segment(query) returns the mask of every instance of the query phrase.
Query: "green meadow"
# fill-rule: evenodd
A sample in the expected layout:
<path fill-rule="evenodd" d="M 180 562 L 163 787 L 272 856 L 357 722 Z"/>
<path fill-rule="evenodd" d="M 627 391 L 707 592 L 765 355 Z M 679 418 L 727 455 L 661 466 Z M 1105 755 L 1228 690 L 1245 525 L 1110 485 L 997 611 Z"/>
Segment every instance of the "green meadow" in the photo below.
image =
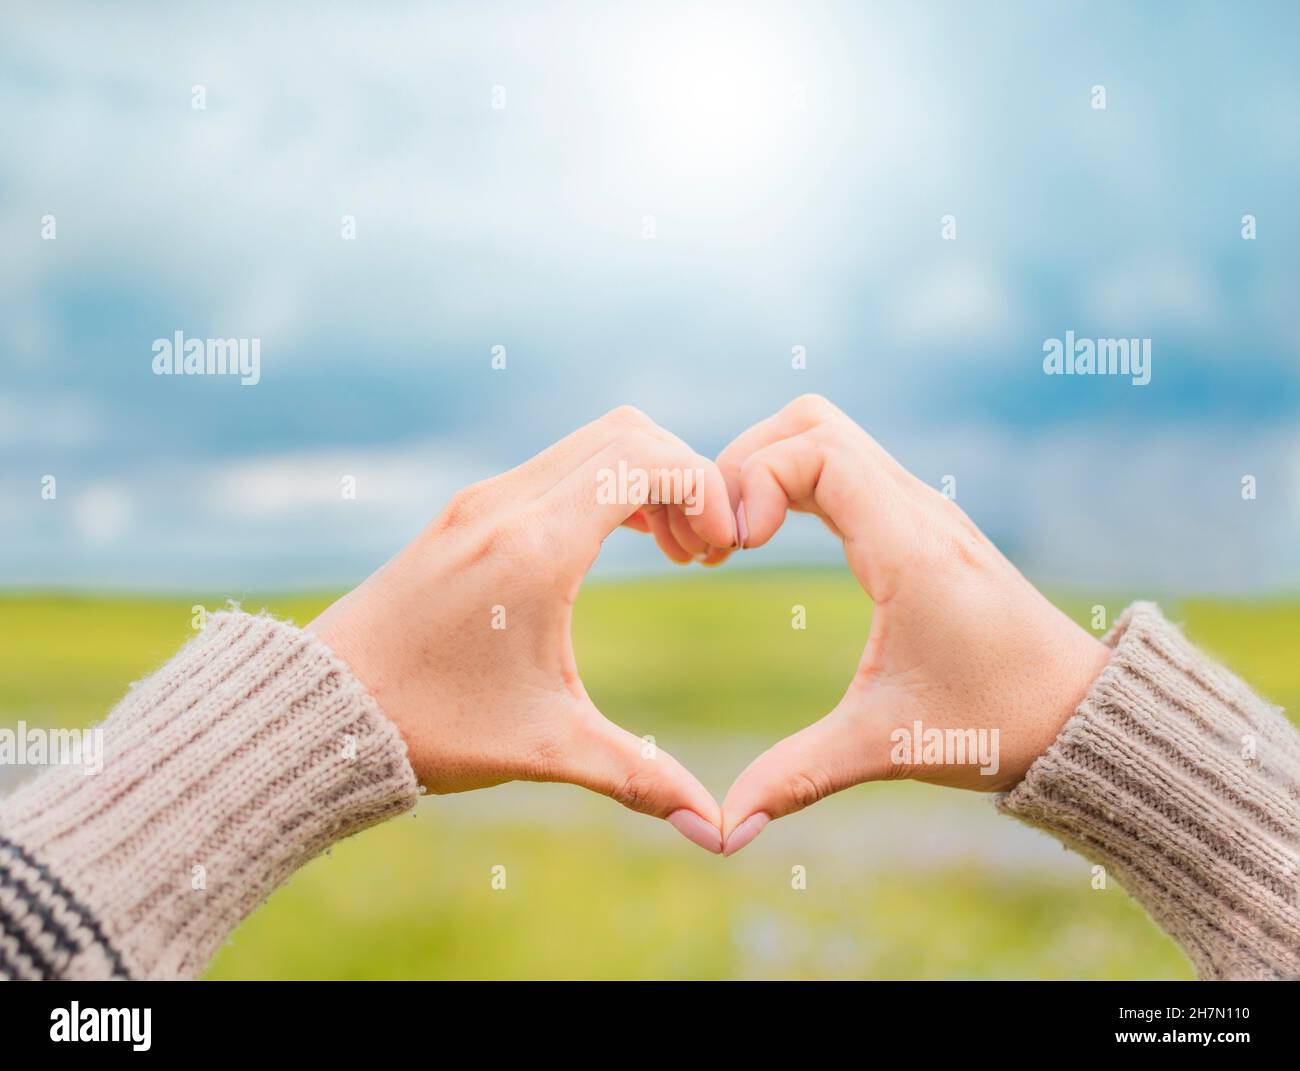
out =
<path fill-rule="evenodd" d="M 1117 885 L 1094 890 L 1089 865 L 1043 835 L 997 815 L 986 797 L 911 784 L 861 786 L 774 825 L 731 861 L 707 856 L 666 826 L 570 786 L 518 784 L 460 796 L 426 798 L 416 813 L 357 836 L 308 866 L 239 929 L 208 972 L 211 978 L 1191 978 L 1189 964 Z M 870 620 L 870 605 L 850 578 L 840 572 L 732 570 L 587 585 L 575 613 L 575 645 L 588 690 L 608 716 L 677 755 L 719 796 L 754 753 L 833 706 L 857 662 Z M 133 681 L 161 664 L 191 633 L 191 606 L 218 609 L 225 601 L 209 594 L 187 598 L 12 594 L 0 596 L 0 725 L 79 726 L 98 720 Z M 1300 599 L 1259 602 L 1187 599 L 1162 602 L 1192 637 L 1273 701 L 1292 711 L 1300 707 Z M 330 596 L 244 595 L 240 603 L 303 623 L 327 604 Z M 1061 599 L 1062 607 L 1086 626 L 1093 600 Z M 791 629 L 791 606 L 806 607 L 806 630 Z M 1119 595 L 1105 602 L 1111 620 L 1128 601 Z"/>

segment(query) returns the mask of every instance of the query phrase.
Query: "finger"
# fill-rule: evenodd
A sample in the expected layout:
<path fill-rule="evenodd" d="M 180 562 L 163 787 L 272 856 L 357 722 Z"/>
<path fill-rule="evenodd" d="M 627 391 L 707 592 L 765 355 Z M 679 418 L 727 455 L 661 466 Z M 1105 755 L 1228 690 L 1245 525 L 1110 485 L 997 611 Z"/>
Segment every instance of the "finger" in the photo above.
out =
<path fill-rule="evenodd" d="M 735 550 L 739 549 L 739 531 L 737 528 L 737 545 L 733 547 L 719 547 L 710 545 L 701 561 L 703 565 L 711 567 L 717 566 L 725 562 Z"/>
<path fill-rule="evenodd" d="M 732 508 L 737 511 L 741 502 L 741 472 L 746 461 L 756 452 L 775 443 L 826 424 L 841 425 L 861 431 L 841 410 L 820 396 L 809 394 L 795 399 L 774 415 L 756 423 L 731 442 L 718 457 L 717 463 L 726 483 Z M 731 555 L 733 548 L 710 548 L 703 561 L 705 565 L 719 565 Z M 745 546 L 756 546 L 752 538 L 745 541 Z"/>
<path fill-rule="evenodd" d="M 808 394 L 795 399 L 775 414 L 758 422 L 743 432 L 726 447 L 718 457 L 717 462 L 730 491 L 733 510 L 739 503 L 739 476 L 742 465 L 756 451 L 773 443 L 806 431 L 822 423 L 839 419 L 850 422 L 843 412 L 820 396 Z"/>
<path fill-rule="evenodd" d="M 433 524 L 445 529 L 463 526 L 507 504 L 534 501 L 548 492 L 573 469 L 605 447 L 621 434 L 634 430 L 667 438 L 668 434 L 645 415 L 631 406 L 621 406 L 584 425 L 514 468 L 469 486 L 459 491 Z"/>
<path fill-rule="evenodd" d="M 674 538 L 681 548 L 689 554 L 692 560 L 696 560 L 704 556 L 709 549 L 709 545 L 695 533 L 690 526 L 688 517 L 684 514 L 682 508 L 678 506 L 670 506 L 665 511 L 668 517 L 670 530 Z"/>
<path fill-rule="evenodd" d="M 888 752 L 881 749 L 885 738 L 876 727 L 884 722 L 852 714 L 840 706 L 822 719 L 784 739 L 754 760 L 741 774 L 728 791 L 722 805 L 724 853 L 730 855 L 744 847 L 771 821 L 803 809 L 831 794 L 875 778 L 884 768 L 875 761 Z"/>
<path fill-rule="evenodd" d="M 648 515 L 650 530 L 657 544 L 666 557 L 675 563 L 684 565 L 691 562 L 692 556 L 676 539 L 672 532 L 667 509 L 658 509 Z"/>
<path fill-rule="evenodd" d="M 566 436 L 510 470 L 483 481 L 468 489 L 477 510 L 508 501 L 532 500 L 544 495 L 576 467 L 623 434 L 637 430 L 685 447 L 684 443 L 635 407 L 624 405 L 611 410 Z M 467 496 L 462 492 L 462 505 Z"/>
<path fill-rule="evenodd" d="M 703 558 L 701 560 L 701 564 L 710 567 L 715 567 L 725 562 L 730 556 L 734 548 L 722 548 L 710 546 Z"/>
<path fill-rule="evenodd" d="M 590 561 L 607 535 L 654 499 L 659 505 L 680 504 L 692 530 L 707 543 L 727 546 L 734 542 L 735 527 L 724 482 L 715 464 L 681 443 L 639 430 L 625 432 L 574 470 L 541 499 L 544 515 L 560 518 L 565 526 L 565 542 Z"/>
<path fill-rule="evenodd" d="M 643 412 L 630 405 L 623 405 L 611 410 L 496 479 L 509 486 L 531 485 L 541 494 L 558 483 L 575 468 L 622 435 L 640 432 L 659 438 L 689 454 L 695 453 L 682 439 L 657 423 Z"/>
<path fill-rule="evenodd" d="M 715 799 L 701 783 L 668 753 L 658 748 L 651 738 L 640 738 L 604 718 L 593 707 L 591 718 L 584 719 L 565 780 L 608 796 L 632 810 L 670 821 L 678 831 L 698 845 L 715 854 L 722 851 L 720 827 L 721 811 Z"/>
<path fill-rule="evenodd" d="M 644 413 L 632 406 L 618 406 L 569 434 L 520 464 L 497 477 L 501 484 L 518 494 L 531 488 L 539 495 L 550 489 L 583 461 L 595 454 L 622 433 L 629 431 L 642 431 L 652 434 L 668 434 Z"/>
<path fill-rule="evenodd" d="M 904 490 L 896 477 L 896 466 L 883 464 L 878 453 L 863 449 L 857 438 L 823 425 L 760 449 L 743 463 L 739 479 L 747 548 L 763 546 L 783 524 L 790 502 L 796 502 L 819 515 L 844 542 L 848 564 L 868 594 L 878 601 L 889 596 L 889 582 L 915 534 Z"/>
<path fill-rule="evenodd" d="M 818 488 L 826 460 L 823 444 L 806 432 L 792 438 L 782 439 L 751 454 L 741 467 L 737 483 L 740 490 L 739 511 L 743 511 L 746 548 L 760 547 L 770 540 L 783 523 L 791 502 L 813 498 Z"/>
<path fill-rule="evenodd" d="M 648 534 L 652 531 L 649 521 L 644 510 L 639 510 L 628 518 L 624 523 L 624 527 L 643 533 Z"/>

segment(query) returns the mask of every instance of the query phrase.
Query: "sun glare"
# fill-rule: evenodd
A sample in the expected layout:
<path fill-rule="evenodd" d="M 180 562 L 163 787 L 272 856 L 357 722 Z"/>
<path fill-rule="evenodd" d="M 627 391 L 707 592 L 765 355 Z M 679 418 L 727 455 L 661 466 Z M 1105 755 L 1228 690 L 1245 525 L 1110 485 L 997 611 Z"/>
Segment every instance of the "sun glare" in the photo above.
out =
<path fill-rule="evenodd" d="M 733 20 L 696 13 L 647 42 L 632 76 L 644 151 L 669 173 L 719 179 L 747 170 L 776 152 L 804 94 L 795 66 L 779 38 L 754 20 Z"/>

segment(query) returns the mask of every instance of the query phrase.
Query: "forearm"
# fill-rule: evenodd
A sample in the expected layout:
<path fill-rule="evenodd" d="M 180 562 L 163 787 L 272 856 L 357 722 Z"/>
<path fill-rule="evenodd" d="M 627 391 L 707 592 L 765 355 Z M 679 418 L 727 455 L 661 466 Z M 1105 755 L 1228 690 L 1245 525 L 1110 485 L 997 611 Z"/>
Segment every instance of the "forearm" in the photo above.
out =
<path fill-rule="evenodd" d="M 196 978 L 230 931 L 295 870 L 335 841 L 414 806 L 418 790 L 401 737 L 366 691 L 317 638 L 270 618 L 220 613 L 210 618 L 206 629 L 152 677 L 134 686 L 104 723 L 104 769 L 94 776 L 70 767 L 51 768 L 0 802 L 0 977 L 39 978 Z"/>
<path fill-rule="evenodd" d="M 1203 978 L 1300 978 L 1300 735 L 1283 716 L 1233 675 L 1195 650 L 1152 604 L 1137 603 L 1128 610 L 1106 641 L 1115 649 L 1109 663 L 1053 745 L 1030 768 L 1022 784 L 998 799 L 1000 809 L 1043 829 L 1106 868 L 1183 948 Z"/>

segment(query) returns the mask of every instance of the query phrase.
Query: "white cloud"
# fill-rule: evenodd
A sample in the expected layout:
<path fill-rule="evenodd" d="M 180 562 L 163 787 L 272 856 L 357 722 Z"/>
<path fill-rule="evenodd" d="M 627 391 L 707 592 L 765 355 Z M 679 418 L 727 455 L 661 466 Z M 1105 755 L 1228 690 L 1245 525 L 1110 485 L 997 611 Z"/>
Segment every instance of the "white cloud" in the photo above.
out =
<path fill-rule="evenodd" d="M 252 523 L 320 513 L 358 504 L 370 512 L 431 516 L 431 504 L 441 505 L 457 489 L 482 477 L 480 467 L 455 458 L 445 447 L 430 443 L 394 448 L 337 448 L 296 452 L 260 457 L 226 466 L 214 466 L 199 478 L 205 489 L 200 496 L 216 514 Z M 355 501 L 343 497 L 344 478 L 355 481 Z"/>
<path fill-rule="evenodd" d="M 101 546 L 115 542 L 129 529 L 134 511 L 132 498 L 121 486 L 107 483 L 97 483 L 88 487 L 73 498 L 73 508 L 76 527 L 82 538 L 92 546 Z"/>
<path fill-rule="evenodd" d="M 996 270 L 966 262 L 934 267 L 908 280 L 895 294 L 893 327 L 897 342 L 910 345 L 952 344 L 958 346 L 1005 343 L 1014 334 L 1023 318 L 1018 302 L 1007 281 Z"/>
<path fill-rule="evenodd" d="M 1120 337 L 1157 326 L 1175 325 L 1187 330 L 1204 331 L 1216 325 L 1222 314 L 1222 299 L 1215 283 L 1203 266 L 1188 258 L 1171 254 L 1139 257 L 1095 273 L 1084 287 L 1083 307 L 1097 335 Z"/>

